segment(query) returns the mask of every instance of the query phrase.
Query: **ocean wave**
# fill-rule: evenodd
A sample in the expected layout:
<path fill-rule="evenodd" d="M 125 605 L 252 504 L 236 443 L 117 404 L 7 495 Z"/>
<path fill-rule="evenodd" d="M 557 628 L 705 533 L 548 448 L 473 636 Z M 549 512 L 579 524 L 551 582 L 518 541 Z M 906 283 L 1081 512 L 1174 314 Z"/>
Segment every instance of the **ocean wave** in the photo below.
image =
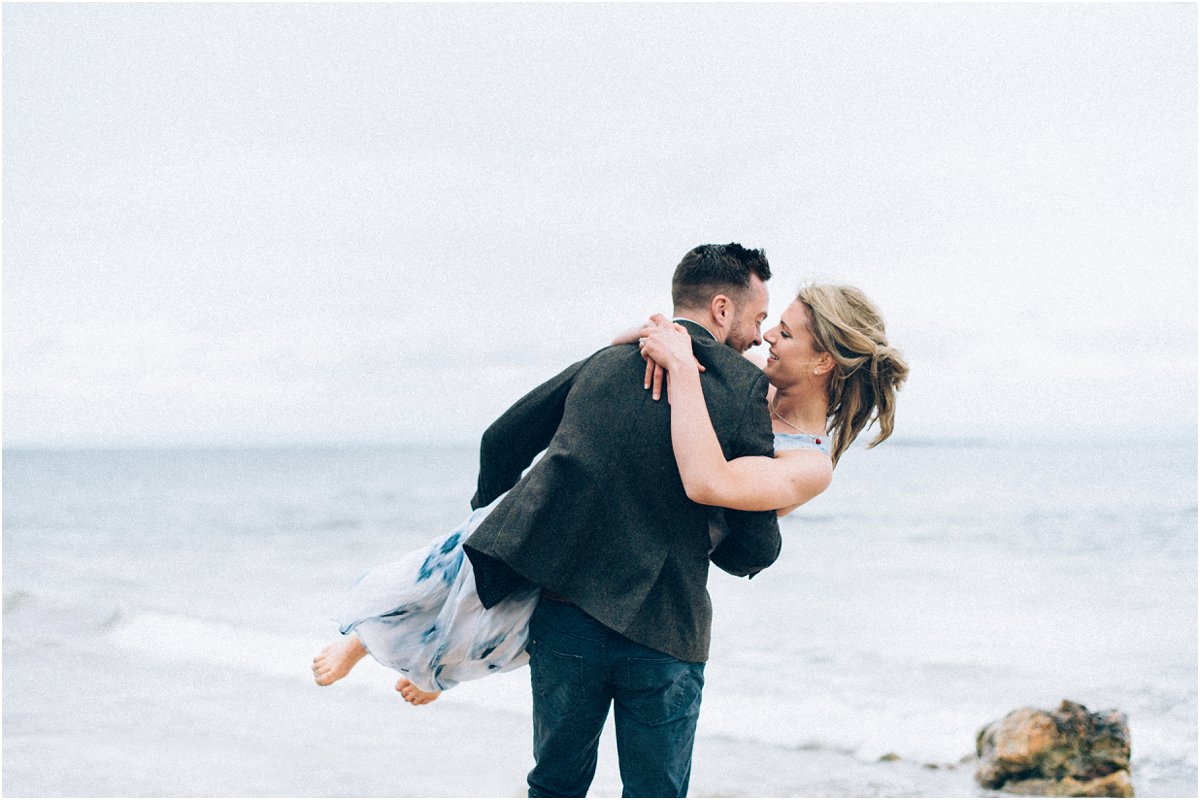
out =
<path fill-rule="evenodd" d="M 123 611 L 119 608 L 113 610 L 104 620 L 99 623 L 99 628 L 104 631 L 109 631 L 114 629 L 123 621 L 124 617 Z"/>
<path fill-rule="evenodd" d="M 19 590 L 9 592 L 5 592 L 3 596 L 3 614 L 7 615 L 10 613 L 29 606 L 35 600 L 34 595 L 28 592 Z"/>
<path fill-rule="evenodd" d="M 272 677 L 297 679 L 314 686 L 311 670 L 312 659 L 328 642 L 320 638 L 276 632 L 194 617 L 150 611 L 115 620 L 107 636 L 113 645 L 158 660 L 206 664 L 226 670 L 239 670 Z M 366 658 L 340 685 L 355 686 L 393 693 L 398 674 Z M 491 702 L 472 691 L 455 691 L 461 702 Z M 484 682 L 494 689 L 501 675 Z M 527 698 L 523 707 L 528 708 Z"/>
<path fill-rule="evenodd" d="M 147 611 L 125 619 L 107 634 L 113 645 L 156 660 L 207 664 L 217 669 L 242 671 L 270 677 L 288 679 L 318 691 L 325 691 L 314 684 L 311 669 L 312 659 L 328 641 L 307 636 L 285 634 L 192 617 Z M 531 707 L 528 673 L 523 669 L 460 685 L 444 695 L 438 702 L 529 716 Z M 371 691 L 394 698 L 398 674 L 367 657 L 349 675 L 338 682 L 338 686 Z"/>
<path fill-rule="evenodd" d="M 124 607 L 118 602 L 106 602 L 94 597 L 52 592 L 40 593 L 24 589 L 7 590 L 3 596 L 3 611 L 7 632 L 36 634 L 41 642 L 57 645 L 91 637 L 97 633 L 104 634 L 118 627 L 124 618 Z"/>
<path fill-rule="evenodd" d="M 114 626 L 110 633 L 110 639 L 116 646 L 140 652 L 146 656 L 162 660 L 181 660 L 237 668 L 274 676 L 305 676 L 314 653 L 313 644 L 303 639 L 260 630 L 252 630 L 226 623 L 156 612 L 142 612 Z"/>
<path fill-rule="evenodd" d="M 315 521 L 307 527 L 311 530 L 322 531 L 353 530 L 358 529 L 363 527 L 366 521 L 363 517 L 333 517 Z"/>
<path fill-rule="evenodd" d="M 891 448 L 903 447 L 908 448 L 960 449 L 976 449 L 997 445 L 996 441 L 975 437 L 953 438 L 927 437 L 896 437 L 888 441 L 887 446 Z"/>

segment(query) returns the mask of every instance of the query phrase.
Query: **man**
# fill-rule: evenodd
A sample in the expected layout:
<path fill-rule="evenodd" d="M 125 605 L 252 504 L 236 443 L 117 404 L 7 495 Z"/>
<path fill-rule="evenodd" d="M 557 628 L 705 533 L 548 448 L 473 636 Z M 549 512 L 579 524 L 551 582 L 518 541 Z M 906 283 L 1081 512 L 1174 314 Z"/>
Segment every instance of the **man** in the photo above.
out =
<path fill-rule="evenodd" d="M 709 560 L 733 574 L 750 576 L 775 562 L 781 542 L 774 512 L 725 512 L 729 533 L 710 554 L 707 508 L 687 499 L 671 449 L 669 407 L 643 390 L 644 363 L 635 345 L 609 347 L 574 365 L 518 401 L 484 433 L 475 509 L 512 488 L 465 544 L 482 602 L 489 608 L 515 589 L 532 583 L 542 587 L 542 598 L 530 622 L 530 657 L 536 766 L 528 775 L 530 796 L 584 796 L 594 775 L 599 735 L 613 703 L 620 769 L 626 796 L 686 796 L 710 634 L 711 608 L 706 586 Z M 762 252 L 732 244 L 697 246 L 676 268 L 672 288 L 675 316 L 691 334 L 712 422 L 727 458 L 774 453 L 764 374 L 738 353 L 761 341 L 761 324 L 767 313 L 768 262 Z M 544 448 L 546 454 L 522 478 L 522 473 Z"/>

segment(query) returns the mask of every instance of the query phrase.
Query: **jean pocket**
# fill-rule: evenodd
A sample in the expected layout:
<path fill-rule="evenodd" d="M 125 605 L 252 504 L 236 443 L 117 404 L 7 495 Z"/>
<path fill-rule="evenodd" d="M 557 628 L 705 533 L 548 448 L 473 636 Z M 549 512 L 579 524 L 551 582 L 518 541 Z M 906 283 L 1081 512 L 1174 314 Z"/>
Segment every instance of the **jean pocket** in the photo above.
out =
<path fill-rule="evenodd" d="M 530 656 L 531 681 L 535 704 L 541 704 L 555 715 L 566 716 L 580 703 L 583 687 L 583 657 L 579 655 L 562 653 L 548 647 L 541 640 L 531 639 L 527 648 Z"/>
<path fill-rule="evenodd" d="M 665 725 L 698 715 L 703 685 L 703 664 L 686 662 L 671 658 L 660 659 L 628 658 L 623 666 L 618 701 L 623 710 L 643 725 L 653 727 Z"/>

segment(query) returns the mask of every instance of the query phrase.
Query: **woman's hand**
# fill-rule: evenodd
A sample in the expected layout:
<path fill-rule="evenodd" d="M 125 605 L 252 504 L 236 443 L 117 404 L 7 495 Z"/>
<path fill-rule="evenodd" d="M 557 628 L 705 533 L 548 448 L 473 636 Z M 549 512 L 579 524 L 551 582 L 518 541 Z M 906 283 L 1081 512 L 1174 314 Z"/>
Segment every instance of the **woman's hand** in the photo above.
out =
<path fill-rule="evenodd" d="M 626 329 L 615 335 L 610 344 L 615 346 L 631 344 L 637 344 L 644 324 L 640 324 Z"/>
<path fill-rule="evenodd" d="M 660 399 L 663 371 L 668 372 L 694 368 L 699 372 L 706 371 L 693 354 L 691 336 L 683 326 L 672 322 L 660 314 L 655 314 L 639 332 L 638 342 L 641 353 L 647 360 L 644 388 L 651 389 L 654 401 Z M 670 379 L 668 374 L 668 394 L 670 389 Z"/>

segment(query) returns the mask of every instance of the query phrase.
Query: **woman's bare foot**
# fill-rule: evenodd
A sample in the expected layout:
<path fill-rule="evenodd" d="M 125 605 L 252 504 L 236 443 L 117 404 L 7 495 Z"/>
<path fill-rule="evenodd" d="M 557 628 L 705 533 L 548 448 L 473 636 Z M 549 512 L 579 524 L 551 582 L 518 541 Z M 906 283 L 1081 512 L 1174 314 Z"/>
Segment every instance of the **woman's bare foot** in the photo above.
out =
<path fill-rule="evenodd" d="M 360 659 L 367 655 L 367 651 L 357 636 L 352 633 L 327 646 L 313 660 L 312 670 L 317 684 L 323 686 L 329 685 L 346 676 Z"/>
<path fill-rule="evenodd" d="M 395 688 L 404 698 L 409 703 L 415 705 L 423 705 L 431 702 L 437 699 L 441 692 L 426 692 L 418 688 L 406 678 L 401 678 L 396 684 Z"/>

